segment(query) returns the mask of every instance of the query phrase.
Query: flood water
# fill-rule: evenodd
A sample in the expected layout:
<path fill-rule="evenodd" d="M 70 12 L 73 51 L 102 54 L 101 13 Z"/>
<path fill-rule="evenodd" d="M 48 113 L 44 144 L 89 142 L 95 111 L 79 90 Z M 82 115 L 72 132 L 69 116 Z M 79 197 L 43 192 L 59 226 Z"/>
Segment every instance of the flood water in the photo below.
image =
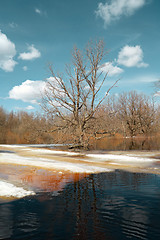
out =
<path fill-rule="evenodd" d="M 110 137 L 99 140 L 98 140 L 92 144 L 92 149 L 97 150 L 121 150 L 125 151 L 132 150 L 160 150 L 160 136 L 154 136 L 150 137 L 140 137 L 126 138 Z"/>
<path fill-rule="evenodd" d="M 51 191 L 40 191 L 34 196 L 30 196 L 14 201 L 0 203 L 0 239 L 44 240 L 53 239 L 64 239 L 100 240 L 105 239 L 109 240 L 122 239 L 160 239 L 160 175 L 147 174 L 143 173 L 131 173 L 120 170 L 106 173 L 92 174 L 78 180 L 69 182 L 64 188 L 57 192 Z"/>

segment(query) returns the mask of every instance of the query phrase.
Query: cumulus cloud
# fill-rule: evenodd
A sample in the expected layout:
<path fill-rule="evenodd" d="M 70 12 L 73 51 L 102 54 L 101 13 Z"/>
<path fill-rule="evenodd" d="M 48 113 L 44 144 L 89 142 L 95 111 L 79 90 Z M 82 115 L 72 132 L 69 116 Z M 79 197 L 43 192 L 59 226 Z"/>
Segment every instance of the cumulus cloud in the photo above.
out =
<path fill-rule="evenodd" d="M 100 17 L 104 20 L 106 26 L 107 25 L 108 25 L 113 21 L 120 19 L 123 15 L 126 16 L 130 16 L 134 14 L 136 10 L 137 10 L 142 7 L 146 4 L 147 0 L 111 0 L 110 4 L 108 4 L 108 0 L 106 3 L 99 3 L 98 8 L 96 12 L 96 15 Z"/>
<path fill-rule="evenodd" d="M 13 71 L 15 66 L 18 63 L 13 59 L 16 54 L 16 51 L 15 44 L 8 39 L 7 36 L 0 31 L 0 68 L 5 71 L 7 72 L 11 72 Z"/>
<path fill-rule="evenodd" d="M 20 53 L 19 57 L 17 58 L 24 60 L 32 60 L 40 57 L 41 55 L 41 54 L 38 49 L 35 48 L 34 45 L 30 45 L 32 46 L 28 46 L 28 52 Z"/>
<path fill-rule="evenodd" d="M 108 76 L 112 77 L 113 76 L 121 74 L 124 70 L 121 68 L 117 66 L 114 66 L 113 63 L 109 62 L 104 63 L 106 64 L 101 65 L 100 70 L 105 73 L 109 72 L 108 73 Z"/>
<path fill-rule="evenodd" d="M 148 65 L 148 64 L 143 62 L 143 52 L 140 46 L 139 45 L 135 46 L 129 46 L 127 45 L 123 47 L 120 51 L 118 57 L 117 63 L 124 66 L 129 67 L 147 67 Z"/>
<path fill-rule="evenodd" d="M 10 99 L 21 100 L 24 102 L 29 102 L 34 104 L 38 103 L 38 100 L 40 100 L 42 95 L 44 92 L 46 86 L 46 82 L 44 81 L 38 81 L 26 80 L 26 81 L 21 84 L 22 85 L 14 86 L 9 92 L 9 97 Z"/>

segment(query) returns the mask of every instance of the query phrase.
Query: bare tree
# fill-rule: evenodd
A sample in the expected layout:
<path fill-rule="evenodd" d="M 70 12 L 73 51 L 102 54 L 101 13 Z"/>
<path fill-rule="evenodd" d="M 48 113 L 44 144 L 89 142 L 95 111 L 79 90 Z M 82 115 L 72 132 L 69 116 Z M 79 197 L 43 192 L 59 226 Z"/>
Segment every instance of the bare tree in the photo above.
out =
<path fill-rule="evenodd" d="M 148 97 L 144 95 L 136 93 L 135 91 L 130 91 L 132 92 L 122 94 L 119 98 L 118 103 L 119 101 L 119 115 L 122 122 L 122 125 L 124 130 L 124 134 L 128 133 L 131 137 L 135 136 L 138 134 L 144 134 L 146 135 L 151 133 L 154 129 L 155 125 L 154 126 L 155 120 L 155 111 L 154 101 Z"/>
<path fill-rule="evenodd" d="M 0 143 L 5 143 L 6 139 L 6 126 L 7 114 L 3 108 L 1 106 L 0 108 Z"/>
<path fill-rule="evenodd" d="M 113 136 L 120 131 L 121 127 L 121 123 L 119 119 L 119 114 L 117 100 L 114 96 L 109 96 L 105 102 L 100 106 L 95 115 L 96 119 L 93 124 L 93 128 L 95 129 L 95 132 L 97 135 L 97 139 L 99 134 L 100 138 L 102 133 L 104 137 L 107 136 Z"/>
<path fill-rule="evenodd" d="M 54 122 L 53 131 L 57 131 L 68 132 L 70 135 L 70 141 L 75 144 L 79 146 L 86 147 L 91 136 L 96 136 L 96 129 L 92 128 L 94 124 L 94 120 L 96 119 L 96 113 L 110 91 L 115 85 L 117 81 L 109 88 L 105 92 L 102 97 L 101 91 L 107 76 L 107 73 L 104 75 L 101 70 L 102 61 L 106 53 L 104 49 L 104 45 L 103 41 L 99 41 L 95 43 L 89 42 L 83 54 L 79 49 L 75 48 L 72 55 L 72 67 L 68 65 L 66 67 L 66 73 L 64 77 L 60 74 L 56 74 L 52 67 L 53 66 L 49 66 L 52 76 L 46 83 L 46 89 L 45 93 L 43 97 L 42 107 L 47 114 L 51 114 L 54 118 Z"/>

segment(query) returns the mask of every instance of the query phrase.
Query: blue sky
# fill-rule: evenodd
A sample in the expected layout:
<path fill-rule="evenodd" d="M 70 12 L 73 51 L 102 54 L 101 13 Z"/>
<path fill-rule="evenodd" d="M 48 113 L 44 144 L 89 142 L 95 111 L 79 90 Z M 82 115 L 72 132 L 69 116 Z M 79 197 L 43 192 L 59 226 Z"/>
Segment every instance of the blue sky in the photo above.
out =
<path fill-rule="evenodd" d="M 58 1 L 54 0 L 0 0 L 0 85 L 0 105 L 9 111 L 25 110 L 28 111 L 35 111 L 39 108 L 37 103 L 40 99 L 39 91 L 43 91 L 44 85 L 44 81 L 51 76 L 47 66 L 51 62 L 57 71 L 63 72 L 66 63 L 70 63 L 71 59 L 71 52 L 75 44 L 79 48 L 84 48 L 88 41 L 92 39 L 104 39 L 105 46 L 109 53 L 104 60 L 103 71 L 109 71 L 108 81 L 106 85 L 106 89 L 109 84 L 120 78 L 118 86 L 111 92 L 116 95 L 122 92 L 136 90 L 141 93 L 150 94 L 154 94 L 154 81 L 160 79 L 160 1 L 156 0 L 65 0 Z"/>

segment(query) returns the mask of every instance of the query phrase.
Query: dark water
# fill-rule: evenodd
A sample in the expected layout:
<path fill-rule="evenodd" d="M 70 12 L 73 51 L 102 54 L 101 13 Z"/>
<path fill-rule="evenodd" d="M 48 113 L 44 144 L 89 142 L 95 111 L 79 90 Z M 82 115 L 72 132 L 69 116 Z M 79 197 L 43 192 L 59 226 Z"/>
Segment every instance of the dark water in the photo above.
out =
<path fill-rule="evenodd" d="M 118 170 L 113 172 L 91 175 L 79 181 L 67 185 L 64 190 L 60 192 L 57 196 L 52 193 L 39 193 L 38 195 L 6 203 L 0 203 L 0 239 L 44 240 L 53 239 L 77 239 L 100 240 L 105 239 L 109 240 L 138 239 L 151 239 L 156 240 L 160 239 L 160 176 L 156 175 L 140 173 L 130 173 Z"/>
<path fill-rule="evenodd" d="M 4 150 L 0 150 L 0 153 L 16 153 L 14 151 Z"/>

